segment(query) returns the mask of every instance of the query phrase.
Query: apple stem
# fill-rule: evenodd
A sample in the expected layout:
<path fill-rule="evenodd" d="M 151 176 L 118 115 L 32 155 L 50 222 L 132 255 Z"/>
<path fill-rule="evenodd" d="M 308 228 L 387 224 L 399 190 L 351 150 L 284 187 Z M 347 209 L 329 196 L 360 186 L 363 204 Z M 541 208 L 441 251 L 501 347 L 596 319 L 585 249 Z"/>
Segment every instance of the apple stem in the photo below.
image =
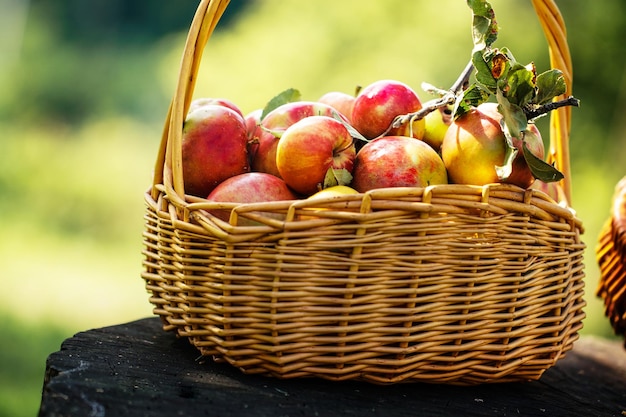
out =
<path fill-rule="evenodd" d="M 551 111 L 562 107 L 569 106 L 580 107 L 580 100 L 572 96 L 566 98 L 558 101 L 547 103 L 538 107 L 534 109 L 523 109 L 529 121 L 540 117 L 550 112 Z"/>
<path fill-rule="evenodd" d="M 441 92 L 445 92 L 442 97 L 425 102 L 421 109 L 416 112 L 398 116 L 393 120 L 389 127 L 381 136 L 386 135 L 391 129 L 398 128 L 407 123 L 422 119 L 428 114 L 445 106 L 454 104 L 458 94 L 465 90 L 469 84 L 469 79 L 474 68 L 471 59 L 462 72 L 449 90 L 442 90 Z"/>

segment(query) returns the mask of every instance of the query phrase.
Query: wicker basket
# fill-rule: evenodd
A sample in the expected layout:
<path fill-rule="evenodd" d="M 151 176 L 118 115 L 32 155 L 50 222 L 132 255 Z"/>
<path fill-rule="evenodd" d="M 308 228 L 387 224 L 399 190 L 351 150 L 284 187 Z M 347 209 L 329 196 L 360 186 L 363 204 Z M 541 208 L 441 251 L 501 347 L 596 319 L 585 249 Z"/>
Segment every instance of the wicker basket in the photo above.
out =
<path fill-rule="evenodd" d="M 624 346 L 626 349 L 626 177 L 623 177 L 616 186 L 609 219 L 605 223 L 598 237 L 598 243 L 596 249 L 597 262 L 601 273 L 596 295 L 603 299 L 605 307 L 605 312 L 615 333 L 623 337 L 625 342 Z"/>
<path fill-rule="evenodd" d="M 167 119 L 156 164 L 154 183 L 146 194 L 144 279 L 155 314 L 161 317 L 164 328 L 185 337 L 205 355 L 229 363 L 247 373 L 285 378 L 318 377 L 333 380 L 362 380 L 380 384 L 416 381 L 457 384 L 536 380 L 572 347 L 584 319 L 582 226 L 572 210 L 539 192 L 506 185 L 473 186 L 441 185 L 424 188 L 391 188 L 327 199 L 255 204 L 220 204 L 184 195 L 181 162 L 181 128 L 191 98 L 203 48 L 229 1 L 202 0 L 189 32 L 177 87 Z M 552 67 L 562 69 L 571 86 L 571 64 L 560 14 L 552 0 L 532 0 L 549 42 Z M 569 198 L 569 108 L 562 108 L 551 115 L 551 158 L 566 175 L 563 187 Z M 208 208 L 232 208 L 229 223 L 208 214 Z M 257 226 L 240 226 L 240 219 L 255 219 Z M 270 217 L 268 213 L 282 213 L 285 221 Z"/>

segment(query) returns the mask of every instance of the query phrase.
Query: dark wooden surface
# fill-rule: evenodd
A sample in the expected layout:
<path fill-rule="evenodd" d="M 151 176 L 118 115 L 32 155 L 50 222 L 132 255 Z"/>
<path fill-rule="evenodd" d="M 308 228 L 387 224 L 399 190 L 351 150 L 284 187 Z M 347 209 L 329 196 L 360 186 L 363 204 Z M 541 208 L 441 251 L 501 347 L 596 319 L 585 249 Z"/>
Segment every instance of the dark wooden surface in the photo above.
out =
<path fill-rule="evenodd" d="M 314 379 L 284 380 L 244 374 L 230 366 L 200 359 L 197 350 L 186 341 L 162 330 L 159 319 L 155 317 L 120 325 L 82 332 L 64 342 L 60 351 L 52 353 L 48 358 L 40 410 L 40 417 L 62 416 L 129 417 L 169 416 L 379 416 L 383 417 L 402 416 L 597 416 L 602 417 L 626 415 L 626 353 L 621 342 L 585 337 L 576 342 L 575 348 L 535 382 L 481 385 L 468 387 L 428 384 L 407 384 L 380 386 L 357 382 L 332 382 Z"/>

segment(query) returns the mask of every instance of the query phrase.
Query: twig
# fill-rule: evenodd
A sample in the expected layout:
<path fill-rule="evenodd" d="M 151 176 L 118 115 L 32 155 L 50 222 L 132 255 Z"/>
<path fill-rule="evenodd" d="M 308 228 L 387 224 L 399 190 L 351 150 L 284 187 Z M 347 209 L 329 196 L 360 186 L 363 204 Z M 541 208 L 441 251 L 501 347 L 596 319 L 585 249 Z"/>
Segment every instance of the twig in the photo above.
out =
<path fill-rule="evenodd" d="M 398 116 L 394 119 L 389 127 L 382 135 L 386 135 L 390 130 L 399 128 L 401 126 L 407 123 L 422 119 L 431 112 L 448 105 L 454 104 L 459 93 L 466 89 L 469 83 L 469 79 L 474 68 L 472 62 L 470 61 L 459 76 L 450 89 L 446 91 L 444 95 L 440 98 L 431 100 L 425 103 L 422 108 L 416 112 Z"/>
<path fill-rule="evenodd" d="M 532 120 L 544 115 L 551 111 L 561 107 L 571 106 L 578 107 L 580 106 L 580 100 L 572 96 L 566 98 L 558 101 L 548 103 L 540 106 L 534 109 L 525 109 L 524 111 L 528 120 Z"/>

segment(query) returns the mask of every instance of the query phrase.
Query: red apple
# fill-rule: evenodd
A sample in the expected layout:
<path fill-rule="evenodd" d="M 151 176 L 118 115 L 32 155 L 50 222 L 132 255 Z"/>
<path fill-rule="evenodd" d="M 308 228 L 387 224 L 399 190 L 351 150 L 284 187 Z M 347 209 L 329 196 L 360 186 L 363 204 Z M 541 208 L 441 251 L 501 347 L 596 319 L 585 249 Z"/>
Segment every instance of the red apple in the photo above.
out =
<path fill-rule="evenodd" d="M 399 128 L 386 131 L 397 116 L 415 112 L 422 108 L 421 102 L 414 90 L 409 86 L 401 82 L 393 80 L 379 80 L 363 88 L 356 97 L 351 117 L 352 125 L 364 136 L 369 139 L 375 138 L 386 132 L 387 135 L 408 135 L 412 132 L 412 137 L 421 138 L 423 134 L 424 124 L 423 118 L 412 123 L 407 123 Z"/>
<path fill-rule="evenodd" d="M 276 162 L 279 173 L 288 185 L 297 192 L 307 196 L 312 194 L 323 188 L 328 169 L 345 169 L 349 174 L 352 170 L 356 152 L 352 137 L 344 125 L 332 117 L 324 116 L 309 116 L 289 126 L 278 142 L 276 154 Z"/>
<path fill-rule="evenodd" d="M 249 165 L 247 151 L 247 134 L 244 119 L 232 109 L 219 105 L 204 105 L 189 113 L 183 125 L 182 154 L 183 179 L 186 193 L 201 197 L 205 197 L 220 183 L 228 178 L 249 171 Z"/>
<path fill-rule="evenodd" d="M 542 191 L 550 197 L 557 203 L 563 203 L 567 204 L 567 200 L 565 196 L 564 190 L 558 182 L 551 182 L 547 183 L 540 180 L 535 180 L 530 187 L 530 188 Z"/>
<path fill-rule="evenodd" d="M 296 195 L 288 187 L 282 179 L 267 173 L 261 173 L 249 172 L 226 179 L 221 183 L 207 196 L 207 200 L 213 202 L 253 203 L 275 201 L 293 200 L 297 199 Z M 222 220 L 228 221 L 230 214 L 230 210 L 214 209 L 209 212 Z M 258 223 L 248 220 L 242 220 L 238 225 L 251 225 Z M 282 218 L 280 214 L 263 213 L 271 218 Z"/>
<path fill-rule="evenodd" d="M 523 156 L 522 149 L 522 140 L 514 137 L 513 144 L 518 150 L 509 179 L 501 181 L 495 168 L 505 163 L 506 140 L 500 124 L 502 116 L 497 110 L 497 103 L 484 103 L 452 122 L 447 131 L 441 146 L 441 152 L 451 183 L 482 185 L 491 183 L 504 182 L 517 185 L 526 188 L 532 184 L 534 178 Z M 529 124 L 524 136 L 528 149 L 537 157 L 543 159 L 544 155 L 543 141 L 539 132 L 535 125 Z"/>
<path fill-rule="evenodd" d="M 259 137 L 261 131 L 260 124 L 261 122 L 260 118 L 262 113 L 262 109 L 257 109 L 245 115 L 244 118 L 248 135 L 248 140 L 252 141 Z"/>
<path fill-rule="evenodd" d="M 332 107 L 326 104 L 309 101 L 298 101 L 284 104 L 271 111 L 265 116 L 261 122 L 261 129 L 259 130 L 258 143 L 251 165 L 252 171 L 269 173 L 280 177 L 281 176 L 276 165 L 276 151 L 279 140 L 279 138 L 288 127 L 304 118 L 317 115 L 332 116 L 336 110 Z"/>
<path fill-rule="evenodd" d="M 527 128 L 523 133 L 523 140 L 519 138 L 513 138 L 513 145 L 519 150 L 513 161 L 512 174 L 502 182 L 518 185 L 523 188 L 527 188 L 532 185 L 535 179 L 523 155 L 523 142 L 525 142 L 529 151 L 538 158 L 543 160 L 545 156 L 545 152 L 543 140 L 539 131 L 535 124 L 529 123 Z"/>
<path fill-rule="evenodd" d="M 190 107 L 188 111 L 188 114 L 200 107 L 207 105 L 220 105 L 231 109 L 237 113 L 241 116 L 245 117 L 240 109 L 235 103 L 228 99 L 224 98 L 208 98 L 198 98 L 194 100 L 190 103 Z"/>
<path fill-rule="evenodd" d="M 244 118 L 247 133 L 248 143 L 247 147 L 250 166 L 252 166 L 252 164 L 258 151 L 259 143 L 259 138 L 261 134 L 262 130 L 260 126 L 260 117 L 262 113 L 262 109 L 257 109 L 245 115 Z"/>
<path fill-rule="evenodd" d="M 336 91 L 331 91 L 322 95 L 318 100 L 318 102 L 331 106 L 347 119 L 348 122 L 351 123 L 351 117 L 356 97 L 353 95 L 347 93 Z"/>
<path fill-rule="evenodd" d="M 361 193 L 372 189 L 394 187 L 424 187 L 431 185 L 447 183 L 447 174 L 443 162 L 438 154 L 427 144 L 417 139 L 401 136 L 384 136 L 368 143 L 358 152 L 354 165 L 352 187 Z"/>

